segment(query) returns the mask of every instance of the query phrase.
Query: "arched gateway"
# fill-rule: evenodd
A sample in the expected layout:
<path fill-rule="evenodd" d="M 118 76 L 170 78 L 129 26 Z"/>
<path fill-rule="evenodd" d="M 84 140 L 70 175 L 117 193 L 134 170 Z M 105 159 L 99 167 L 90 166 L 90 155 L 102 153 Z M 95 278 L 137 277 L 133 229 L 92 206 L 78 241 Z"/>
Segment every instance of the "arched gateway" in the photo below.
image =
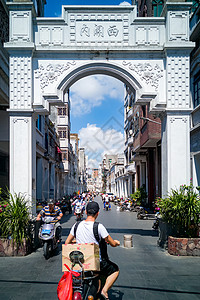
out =
<path fill-rule="evenodd" d="M 5 45 L 10 55 L 10 190 L 17 192 L 27 192 L 31 197 L 35 197 L 36 162 L 35 123 L 35 116 L 39 113 L 48 114 L 51 105 L 58 105 L 63 102 L 67 89 L 76 81 L 85 76 L 93 74 L 106 74 L 116 77 L 128 85 L 131 89 L 136 91 L 136 104 L 142 104 L 150 102 L 150 110 L 161 117 L 162 121 L 162 194 L 165 195 L 171 188 L 184 183 L 189 183 L 190 172 L 189 121 L 190 110 L 189 77 L 189 56 L 194 45 L 189 40 L 189 12 L 190 4 L 167 2 L 161 18 L 137 18 L 136 6 L 63 6 L 61 18 L 36 18 L 35 9 L 33 2 L 15 1 L 8 3 L 10 14 L 10 41 Z"/>

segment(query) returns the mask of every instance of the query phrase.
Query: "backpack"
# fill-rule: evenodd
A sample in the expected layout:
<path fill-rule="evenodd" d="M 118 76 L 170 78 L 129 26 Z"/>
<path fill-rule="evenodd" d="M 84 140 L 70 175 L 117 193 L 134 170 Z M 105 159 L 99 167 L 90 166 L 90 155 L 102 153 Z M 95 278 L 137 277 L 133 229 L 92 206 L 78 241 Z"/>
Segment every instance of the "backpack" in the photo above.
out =
<path fill-rule="evenodd" d="M 103 260 L 107 260 L 109 259 L 107 251 L 107 244 L 105 240 L 106 239 L 101 238 L 101 239 L 99 238 L 98 229 L 99 222 L 94 222 L 93 227 L 93 233 L 97 242 L 99 243 L 99 246 L 101 255 L 101 259 Z M 74 236 L 76 239 L 76 234 L 78 226 L 79 225 L 81 221 L 77 221 L 79 222 L 76 222 L 74 229 Z"/>

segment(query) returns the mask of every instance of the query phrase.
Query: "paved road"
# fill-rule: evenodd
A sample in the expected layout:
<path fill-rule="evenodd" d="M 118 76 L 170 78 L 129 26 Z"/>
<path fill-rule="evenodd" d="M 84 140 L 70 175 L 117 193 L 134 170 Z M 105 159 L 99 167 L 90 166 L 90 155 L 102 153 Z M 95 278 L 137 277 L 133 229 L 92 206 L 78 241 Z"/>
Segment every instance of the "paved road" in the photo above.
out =
<path fill-rule="evenodd" d="M 172 257 L 156 246 L 157 238 L 156 233 L 151 229 L 152 221 L 148 220 L 137 220 L 135 213 L 125 212 L 117 212 L 114 204 L 111 211 L 107 212 L 103 211 L 103 207 L 99 197 L 98 199 L 101 209 L 98 221 L 103 223 L 107 228 L 112 237 L 119 240 L 123 245 L 123 234 L 132 234 L 134 247 L 130 249 L 126 249 L 122 246 L 115 248 L 108 247 L 110 258 L 120 266 L 120 276 L 109 293 L 110 300 L 141 300 L 145 299 L 164 300 L 168 299 L 173 300 L 179 299 L 184 300 L 191 300 L 200 299 L 200 257 Z M 61 268 L 61 250 L 55 256 L 46 261 L 43 256 L 42 249 L 38 249 L 35 253 L 25 257 L 12 257 L 0 258 L 0 300 L 56 300 L 57 298 L 56 291 L 58 282 L 62 275 Z M 75 217 L 66 215 L 63 219 L 63 243 L 67 236 L 71 227 L 75 221 Z"/>

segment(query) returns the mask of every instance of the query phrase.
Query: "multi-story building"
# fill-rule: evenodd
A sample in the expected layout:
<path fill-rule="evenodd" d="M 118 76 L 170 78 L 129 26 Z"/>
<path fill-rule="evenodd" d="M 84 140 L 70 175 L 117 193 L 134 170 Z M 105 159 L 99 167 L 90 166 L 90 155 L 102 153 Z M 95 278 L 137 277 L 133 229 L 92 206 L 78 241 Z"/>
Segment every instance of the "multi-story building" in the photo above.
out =
<path fill-rule="evenodd" d="M 50 198 L 59 199 L 62 195 L 63 184 L 62 177 L 62 172 L 63 168 L 60 148 L 59 147 L 59 138 L 56 132 L 56 128 L 50 119 L 46 116 L 38 115 L 36 123 L 36 181 L 35 185 L 36 191 L 36 199 L 40 201 L 48 200 L 46 199 Z"/>
<path fill-rule="evenodd" d="M 71 149 L 70 154 L 70 175 L 71 173 L 70 179 L 71 179 L 68 184 L 69 184 L 69 188 L 71 189 L 71 194 L 75 192 L 79 192 L 77 191 L 80 190 L 79 179 L 79 157 L 78 148 L 79 143 L 78 134 L 74 133 L 71 133 L 70 136 Z"/>
<path fill-rule="evenodd" d="M 110 192 L 117 196 L 118 197 L 124 197 L 126 192 L 126 197 L 127 195 L 128 188 L 128 184 L 126 181 L 127 185 L 125 187 L 125 183 L 124 168 L 124 154 L 118 154 L 116 163 L 115 161 L 110 169 L 110 188 L 111 186 Z M 123 174 L 121 177 L 120 175 L 120 171 L 123 170 Z"/>
<path fill-rule="evenodd" d="M 62 170 L 62 196 L 68 194 L 69 173 L 70 171 L 70 118 L 70 106 L 69 89 L 66 94 L 65 92 L 64 98 L 64 102 L 62 106 L 58 106 L 52 107 L 51 112 L 50 118 L 55 125 L 56 129 L 59 139 L 59 147 L 61 154 L 63 167 Z"/>
<path fill-rule="evenodd" d="M 111 188 L 110 185 L 111 185 L 110 180 L 110 169 L 113 163 L 117 162 L 117 155 L 111 154 L 105 154 L 105 155 L 102 162 L 102 181 L 103 183 L 102 192 L 109 192 Z"/>
<path fill-rule="evenodd" d="M 191 150 L 192 170 L 191 175 L 194 186 L 200 186 L 200 4 L 194 12 L 191 17 L 190 24 L 190 39 L 197 44 L 191 53 L 191 91 L 193 107 L 193 110 L 191 114 L 191 129 L 190 133 L 191 139 Z"/>
<path fill-rule="evenodd" d="M 134 91 L 129 91 L 131 90 L 126 86 L 125 107 L 125 170 L 124 175 L 128 181 L 129 188 L 128 195 L 132 194 L 138 187 L 144 186 L 148 194 L 148 202 L 150 206 L 156 197 L 161 195 L 161 123 L 160 119 L 155 117 L 149 113 L 149 104 L 141 103 L 141 105 L 135 105 L 134 100 Z"/>
<path fill-rule="evenodd" d="M 7 51 L 3 47 L 4 42 L 8 42 L 9 34 L 9 16 L 8 11 L 5 0 L 0 0 L 0 188 L 4 188 L 9 187 L 9 115 L 7 111 L 9 107 L 9 59 Z"/>
<path fill-rule="evenodd" d="M 80 191 L 81 193 L 87 190 L 86 177 L 86 162 L 85 149 L 83 148 L 79 148 L 79 175 Z"/>

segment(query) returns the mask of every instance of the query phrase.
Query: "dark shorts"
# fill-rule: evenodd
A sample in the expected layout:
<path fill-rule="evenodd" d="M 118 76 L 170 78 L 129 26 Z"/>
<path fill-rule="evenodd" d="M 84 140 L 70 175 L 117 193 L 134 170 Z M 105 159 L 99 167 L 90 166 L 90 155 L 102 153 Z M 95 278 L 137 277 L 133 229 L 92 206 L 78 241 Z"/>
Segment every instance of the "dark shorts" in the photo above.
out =
<path fill-rule="evenodd" d="M 102 260 L 100 263 L 100 274 L 107 277 L 114 273 L 115 272 L 119 271 L 119 267 L 116 264 L 109 260 Z"/>

